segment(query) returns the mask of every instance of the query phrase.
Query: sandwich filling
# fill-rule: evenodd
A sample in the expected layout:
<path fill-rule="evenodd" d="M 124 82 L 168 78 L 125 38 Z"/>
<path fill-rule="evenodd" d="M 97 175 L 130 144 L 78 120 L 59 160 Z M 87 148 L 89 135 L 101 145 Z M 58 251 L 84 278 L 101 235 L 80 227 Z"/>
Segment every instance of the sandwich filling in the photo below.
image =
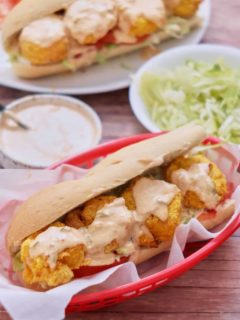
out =
<path fill-rule="evenodd" d="M 21 245 L 20 258 L 23 269 L 22 277 L 26 284 L 36 284 L 43 288 L 51 288 L 69 281 L 74 277 L 74 271 L 84 266 L 111 266 L 115 261 L 120 261 L 123 257 L 134 261 L 134 257 L 141 251 L 156 248 L 163 242 L 171 240 L 178 225 L 185 221 L 187 214 L 200 219 L 209 209 L 216 217 L 218 209 L 222 210 L 223 202 L 226 197 L 227 189 L 226 178 L 217 166 L 201 154 L 191 156 L 178 157 L 165 167 L 155 168 L 106 194 L 94 198 L 68 213 L 59 221 L 55 222 L 51 225 L 27 238 Z"/>
<path fill-rule="evenodd" d="M 57 13 L 42 18 L 32 22 L 21 30 L 20 37 L 17 39 L 15 56 L 18 52 L 25 62 L 29 62 L 34 65 L 47 65 L 62 62 L 67 66 L 66 60 L 75 63 L 70 59 L 81 59 L 84 55 L 86 58 L 88 52 L 95 52 L 97 62 L 98 59 L 97 54 L 104 49 L 109 50 L 115 46 L 129 44 L 137 44 L 145 42 L 151 45 L 158 44 L 166 35 L 178 38 L 185 35 L 190 30 L 189 26 L 191 17 L 195 15 L 200 4 L 193 6 L 192 15 L 186 18 L 176 13 L 172 10 L 170 15 L 165 2 L 161 0 L 154 0 L 150 1 L 144 0 L 94 0 L 90 1 L 84 0 L 77 0 L 67 7 Z M 186 6 L 183 0 L 181 0 L 172 8 Z M 152 37 L 161 31 L 164 34 L 156 40 Z M 194 2 L 197 0 L 192 0 L 190 2 Z"/>

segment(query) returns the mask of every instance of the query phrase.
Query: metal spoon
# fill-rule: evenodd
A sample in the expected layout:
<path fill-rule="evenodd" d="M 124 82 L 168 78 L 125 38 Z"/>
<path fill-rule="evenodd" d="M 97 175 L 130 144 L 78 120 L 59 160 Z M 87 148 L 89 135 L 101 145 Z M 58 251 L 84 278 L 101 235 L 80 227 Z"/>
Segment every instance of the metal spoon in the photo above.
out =
<path fill-rule="evenodd" d="M 2 113 L 6 116 L 7 116 L 12 120 L 21 128 L 25 130 L 29 130 L 30 128 L 30 127 L 21 121 L 15 114 L 16 113 L 11 112 L 11 111 L 6 109 L 6 107 L 0 104 L 0 113 Z"/>

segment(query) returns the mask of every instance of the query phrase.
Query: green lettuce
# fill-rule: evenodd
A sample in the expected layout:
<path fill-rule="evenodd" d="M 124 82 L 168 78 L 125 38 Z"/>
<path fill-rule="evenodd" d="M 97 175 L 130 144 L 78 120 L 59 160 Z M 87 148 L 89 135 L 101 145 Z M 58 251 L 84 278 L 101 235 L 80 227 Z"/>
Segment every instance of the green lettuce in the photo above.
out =
<path fill-rule="evenodd" d="M 238 144 L 240 143 L 240 69 L 234 69 L 229 66 L 221 59 L 215 63 L 209 63 L 191 60 L 187 60 L 184 65 L 171 70 L 157 70 L 153 72 L 145 72 L 142 77 L 140 83 L 140 94 L 147 108 L 151 118 L 161 130 L 174 129 L 190 121 L 194 121 L 203 126 L 212 135 L 217 136 L 225 140 Z"/>

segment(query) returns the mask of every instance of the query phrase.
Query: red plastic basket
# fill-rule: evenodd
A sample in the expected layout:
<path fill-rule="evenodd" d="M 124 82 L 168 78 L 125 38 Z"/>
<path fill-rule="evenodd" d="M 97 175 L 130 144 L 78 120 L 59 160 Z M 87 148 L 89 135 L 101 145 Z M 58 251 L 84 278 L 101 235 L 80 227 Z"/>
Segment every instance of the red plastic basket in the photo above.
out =
<path fill-rule="evenodd" d="M 111 289 L 98 292 L 82 294 L 78 294 L 73 297 L 66 309 L 66 313 L 94 310 L 116 304 L 128 299 L 142 295 L 166 284 L 194 266 L 206 257 L 218 247 L 238 229 L 240 225 L 240 213 L 226 229 L 215 238 L 209 241 L 187 244 L 184 254 L 186 258 L 184 261 L 155 274 L 139 280 L 135 282 Z M 113 152 L 131 144 L 150 138 L 157 134 L 144 134 L 141 135 L 125 138 L 101 145 L 91 150 L 67 159 L 52 166 L 48 169 L 53 169 L 63 164 L 69 164 L 86 168 L 90 168 L 98 161 L 102 158 Z M 215 144 L 219 142 L 219 140 L 215 138 L 209 138 L 203 143 L 208 144 Z M 158 134 L 165 134 L 162 132 Z"/>

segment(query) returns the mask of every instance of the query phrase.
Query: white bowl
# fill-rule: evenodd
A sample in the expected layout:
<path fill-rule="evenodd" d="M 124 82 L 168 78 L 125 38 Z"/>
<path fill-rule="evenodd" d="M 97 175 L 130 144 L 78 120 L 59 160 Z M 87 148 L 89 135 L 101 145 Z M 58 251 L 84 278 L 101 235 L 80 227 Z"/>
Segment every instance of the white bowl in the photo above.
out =
<path fill-rule="evenodd" d="M 66 128 L 62 128 L 60 122 L 65 124 L 69 128 L 68 135 L 64 134 L 66 138 L 66 142 L 73 147 L 75 151 L 69 150 L 63 150 L 62 158 L 56 159 L 53 162 L 45 163 L 35 156 L 33 158 L 25 156 L 26 152 L 36 149 L 40 151 L 39 155 L 46 153 L 52 154 L 53 148 L 57 149 L 55 135 L 53 135 L 51 130 L 47 131 L 48 127 L 44 128 L 44 136 L 38 141 L 41 141 L 40 150 L 38 144 L 36 148 L 29 147 L 28 150 L 19 147 L 10 149 L 15 151 L 6 151 L 5 144 L 0 143 L 0 165 L 5 168 L 44 168 L 51 165 L 54 162 L 62 160 L 62 159 L 87 150 L 92 147 L 98 144 L 102 136 L 102 124 L 96 112 L 91 107 L 81 100 L 62 95 L 44 94 L 37 95 L 31 95 L 14 101 L 5 107 L 15 113 L 23 108 L 33 108 L 40 105 L 47 105 L 52 104 L 56 106 L 58 105 L 78 111 L 82 115 L 79 118 L 79 128 L 83 128 L 82 137 L 79 135 L 79 143 L 76 139 L 76 130 L 74 140 L 68 140 L 68 138 L 74 134 L 73 127 L 71 127 L 72 123 L 69 118 L 52 118 L 52 122 L 48 122 L 48 119 L 44 118 L 44 123 L 57 124 L 58 132 L 65 132 Z M 84 139 L 84 135 L 88 134 L 92 131 L 91 139 Z M 34 118 L 39 116 L 39 109 L 36 109 L 33 114 Z M 21 120 L 31 127 L 31 119 L 27 122 L 23 119 Z M 17 131 L 16 141 L 22 133 Z M 31 136 L 30 141 L 33 141 L 33 146 L 35 140 Z M 51 113 L 47 113 L 46 118 L 47 116 L 55 113 L 52 111 Z M 75 129 L 76 127 L 78 122 L 74 121 Z M 1 129 L 5 130 L 5 126 L 0 128 Z M 31 130 L 35 130 L 34 126 Z M 83 138 L 85 144 L 83 146 Z M 6 130 L 12 130 L 11 128 Z"/>
<path fill-rule="evenodd" d="M 224 59 L 227 64 L 234 68 L 240 68 L 240 50 L 235 48 L 226 46 L 209 44 L 201 44 L 199 45 L 185 46 L 178 48 L 169 50 L 154 57 L 144 64 L 137 72 L 133 77 L 133 81 L 130 87 L 129 94 L 129 98 L 131 107 L 136 117 L 143 126 L 151 132 L 157 132 L 161 129 L 152 121 L 145 105 L 140 95 L 139 90 L 139 85 L 142 75 L 146 72 L 150 72 L 159 69 L 172 69 L 176 67 L 184 64 L 187 59 L 199 60 L 208 62 L 213 63 L 220 58 Z"/>

